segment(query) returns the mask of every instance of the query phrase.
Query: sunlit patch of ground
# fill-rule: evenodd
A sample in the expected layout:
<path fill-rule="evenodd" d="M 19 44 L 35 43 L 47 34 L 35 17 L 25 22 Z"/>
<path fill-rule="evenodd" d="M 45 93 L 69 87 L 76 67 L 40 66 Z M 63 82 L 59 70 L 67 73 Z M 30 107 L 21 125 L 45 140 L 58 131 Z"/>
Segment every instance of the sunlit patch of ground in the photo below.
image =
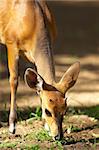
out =
<path fill-rule="evenodd" d="M 52 138 L 48 136 L 47 132 L 43 129 L 43 125 L 42 121 L 38 120 L 35 120 L 32 118 L 25 121 L 21 121 L 17 123 L 17 127 L 16 134 L 14 135 L 10 135 L 8 132 L 8 128 L 7 126 L 3 127 L 0 128 L 0 149 L 5 149 L 9 148 L 14 149 L 20 148 L 18 149 L 29 149 L 37 146 L 38 149 L 42 149 L 42 148 L 46 149 L 46 150 L 51 148 L 54 149 L 61 149 L 71 150 L 75 147 L 77 149 L 79 149 L 80 146 L 82 150 L 83 150 L 83 148 L 87 147 L 88 150 L 93 149 L 94 147 L 98 149 L 99 147 L 99 125 L 97 120 L 93 118 L 89 117 L 85 115 L 72 115 L 72 117 L 69 113 L 68 117 L 66 117 L 65 116 L 63 125 L 64 133 L 64 139 L 60 142 L 58 141 L 56 142 L 51 139 Z"/>

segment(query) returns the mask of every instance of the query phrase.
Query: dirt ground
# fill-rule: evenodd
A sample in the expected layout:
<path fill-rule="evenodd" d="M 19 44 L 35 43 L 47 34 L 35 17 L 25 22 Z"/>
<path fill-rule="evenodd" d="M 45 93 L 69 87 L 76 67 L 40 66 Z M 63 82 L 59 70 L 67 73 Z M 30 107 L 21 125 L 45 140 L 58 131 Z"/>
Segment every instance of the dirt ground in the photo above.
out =
<path fill-rule="evenodd" d="M 58 36 L 55 45 L 54 50 L 54 54 L 57 82 L 61 78 L 63 74 L 70 65 L 76 61 L 80 61 L 81 65 L 81 69 L 79 77 L 77 82 L 75 86 L 67 93 L 68 99 L 68 105 L 69 109 L 63 123 L 64 134 L 65 140 L 62 144 L 62 147 L 52 141 L 48 140 L 41 141 L 33 138 L 28 139 L 26 138 L 28 134 L 38 130 L 38 125 L 41 130 L 43 125 L 42 121 L 37 120 L 30 124 L 28 123 L 30 110 L 35 108 L 40 105 L 39 97 L 28 88 L 25 84 L 22 78 L 24 71 L 30 64 L 27 65 L 27 62 L 21 60 L 20 65 L 21 74 L 20 81 L 21 79 L 18 89 L 17 97 L 17 101 L 19 121 L 17 127 L 16 135 L 12 137 L 8 133 L 8 128 L 7 124 L 8 118 L 8 112 L 10 104 L 10 91 L 8 79 L 9 74 L 7 68 L 6 50 L 3 45 L 0 48 L 0 127 L 1 125 L 0 132 L 0 144 L 8 142 L 18 142 L 17 146 L 13 148 L 0 148 L 3 149 L 21 149 L 20 146 L 25 144 L 32 145 L 39 144 L 41 149 L 52 149 L 50 148 L 56 149 L 77 150 L 98 150 L 99 148 L 99 87 L 99 5 L 91 3 L 82 3 L 73 4 L 60 1 L 54 2 L 56 1 L 48 1 L 50 7 L 54 13 L 58 30 Z M 69 130 L 72 132 L 69 135 Z M 21 115 L 21 121 L 19 120 Z"/>

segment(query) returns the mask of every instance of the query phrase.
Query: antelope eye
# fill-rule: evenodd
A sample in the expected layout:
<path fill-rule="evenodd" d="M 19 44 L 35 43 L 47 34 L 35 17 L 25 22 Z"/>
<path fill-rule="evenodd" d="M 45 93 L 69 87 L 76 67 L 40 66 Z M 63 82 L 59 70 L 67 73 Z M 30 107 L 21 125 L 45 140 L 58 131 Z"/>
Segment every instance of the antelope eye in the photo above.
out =
<path fill-rule="evenodd" d="M 46 109 L 45 108 L 45 112 L 48 117 L 52 117 L 52 116 L 51 112 Z"/>

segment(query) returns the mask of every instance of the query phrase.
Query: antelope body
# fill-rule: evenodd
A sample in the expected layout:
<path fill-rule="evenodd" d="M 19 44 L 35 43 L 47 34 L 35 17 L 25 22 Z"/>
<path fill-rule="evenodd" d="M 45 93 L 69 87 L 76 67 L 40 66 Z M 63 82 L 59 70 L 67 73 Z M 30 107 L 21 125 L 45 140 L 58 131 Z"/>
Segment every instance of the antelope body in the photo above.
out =
<path fill-rule="evenodd" d="M 59 83 L 55 83 L 55 72 L 53 60 L 52 48 L 52 44 L 55 38 L 56 34 L 55 22 L 54 21 L 53 16 L 47 5 L 45 1 L 41 0 L 4 0 L 0 2 L 0 42 L 6 45 L 8 53 L 8 63 L 10 75 L 11 102 L 10 112 L 9 119 L 9 130 L 11 133 L 15 133 L 15 123 L 17 118 L 16 109 L 16 95 L 18 84 L 18 71 L 19 55 L 24 54 L 27 59 L 33 63 L 34 63 L 36 67 L 36 71 L 29 68 L 26 71 L 25 75 L 25 79 L 27 83 L 33 90 L 37 91 L 42 101 L 42 105 L 43 117 L 45 120 L 53 138 L 58 139 L 62 138 L 62 122 L 63 116 L 66 110 L 66 101 L 65 94 L 68 89 L 73 86 L 77 79 L 79 72 L 80 67 L 78 62 L 71 66 L 67 71 L 62 78 Z"/>

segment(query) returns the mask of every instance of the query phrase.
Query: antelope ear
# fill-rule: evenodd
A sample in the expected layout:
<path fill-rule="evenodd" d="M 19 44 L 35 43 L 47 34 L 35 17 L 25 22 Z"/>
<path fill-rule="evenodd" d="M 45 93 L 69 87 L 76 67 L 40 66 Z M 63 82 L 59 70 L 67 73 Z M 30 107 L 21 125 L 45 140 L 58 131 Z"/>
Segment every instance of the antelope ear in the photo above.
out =
<path fill-rule="evenodd" d="M 81 63 L 77 62 L 73 64 L 66 72 L 63 76 L 60 81 L 56 86 L 57 89 L 64 94 L 65 94 L 67 90 L 73 86 L 76 82 L 80 71 L 80 64 Z"/>
<path fill-rule="evenodd" d="M 38 75 L 38 73 L 33 70 L 34 69 L 28 68 L 25 72 L 25 81 L 30 88 L 31 88 L 35 91 L 41 91 L 43 88 L 43 81 L 44 81 L 40 75 Z"/>

